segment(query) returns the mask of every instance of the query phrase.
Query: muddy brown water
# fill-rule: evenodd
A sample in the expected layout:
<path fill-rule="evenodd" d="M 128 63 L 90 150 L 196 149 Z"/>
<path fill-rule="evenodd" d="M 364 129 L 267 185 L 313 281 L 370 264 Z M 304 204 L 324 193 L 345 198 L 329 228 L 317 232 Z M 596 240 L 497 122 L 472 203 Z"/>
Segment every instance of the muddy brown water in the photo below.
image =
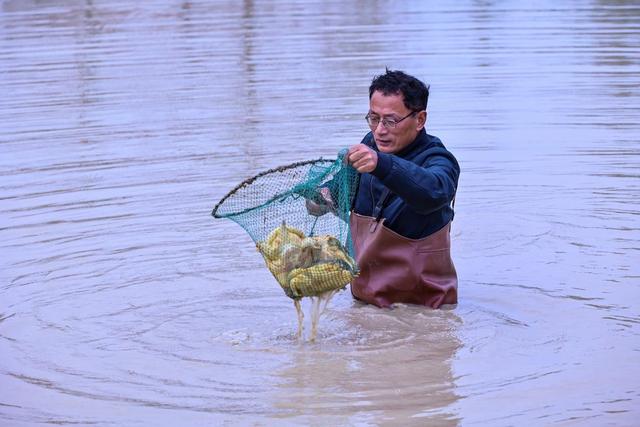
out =
<path fill-rule="evenodd" d="M 73 425 L 112 426 L 237 425 L 397 426 L 635 426 L 640 418 L 640 4 L 631 1 L 503 2 L 479 1 L 445 2 L 205 1 L 125 2 L 4 0 L 0 8 L 0 426 Z M 336 294 L 320 322 L 316 343 L 297 341 L 295 310 L 264 266 L 249 237 L 233 222 L 211 219 L 210 209 L 233 185 L 262 170 L 305 159 L 332 156 L 364 135 L 368 83 L 387 66 L 409 72 L 432 84 L 427 131 L 440 137 L 459 159 L 462 171 L 453 227 L 453 255 L 460 277 L 460 303 L 452 309 L 434 311 L 407 305 L 384 311 L 354 303 L 348 291 Z"/>

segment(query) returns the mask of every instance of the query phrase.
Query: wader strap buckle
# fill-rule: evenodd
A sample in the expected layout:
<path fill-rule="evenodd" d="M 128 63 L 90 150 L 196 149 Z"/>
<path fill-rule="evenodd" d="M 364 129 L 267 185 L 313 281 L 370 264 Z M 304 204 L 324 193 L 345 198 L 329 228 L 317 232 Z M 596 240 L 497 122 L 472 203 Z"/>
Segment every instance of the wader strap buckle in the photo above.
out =
<path fill-rule="evenodd" d="M 381 194 L 381 195 L 375 207 L 373 213 L 374 218 L 375 216 L 375 223 L 379 222 L 382 216 L 382 211 L 385 204 L 390 195 L 390 191 L 389 189 L 385 187 Z M 375 226 L 374 229 L 375 231 Z"/>

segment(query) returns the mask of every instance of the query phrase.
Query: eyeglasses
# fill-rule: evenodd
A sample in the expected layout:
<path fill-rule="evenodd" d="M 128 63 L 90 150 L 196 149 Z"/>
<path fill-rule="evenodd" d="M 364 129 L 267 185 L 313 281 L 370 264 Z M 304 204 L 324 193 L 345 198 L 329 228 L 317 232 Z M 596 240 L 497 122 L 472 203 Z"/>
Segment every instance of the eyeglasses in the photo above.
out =
<path fill-rule="evenodd" d="M 372 117 L 370 113 L 365 116 L 367 122 L 371 129 L 376 129 L 379 123 L 382 122 L 383 126 L 388 129 L 393 129 L 401 122 L 407 118 L 418 112 L 416 111 L 412 111 L 407 115 L 398 120 L 391 118 L 386 118 L 380 119 L 379 117 L 373 116 Z"/>

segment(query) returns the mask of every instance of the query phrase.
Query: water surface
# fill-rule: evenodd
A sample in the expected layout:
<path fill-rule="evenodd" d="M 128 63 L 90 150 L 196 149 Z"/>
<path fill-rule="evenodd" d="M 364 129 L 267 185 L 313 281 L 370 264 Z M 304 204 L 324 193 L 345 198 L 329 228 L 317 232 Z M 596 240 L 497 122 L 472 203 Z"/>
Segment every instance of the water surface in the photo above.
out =
<path fill-rule="evenodd" d="M 61 425 L 357 425 L 512 426 L 527 425 L 634 426 L 640 416 L 640 173 L 640 5 L 625 1 L 513 2 L 467 1 L 448 5 L 425 2 L 228 1 L 124 2 L 11 0 L 0 2 L 0 305 L 0 424 L 10 426 Z M 304 159 L 331 157 L 364 136 L 368 83 L 387 66 L 409 72 L 432 84 L 427 131 L 440 137 L 460 161 L 462 172 L 453 227 L 453 254 L 460 277 L 460 302 L 455 308 L 434 311 L 410 306 L 381 310 L 353 302 L 348 290 L 333 297 L 315 343 L 297 341 L 295 309 L 266 269 L 250 238 L 231 221 L 214 221 L 209 214 L 214 204 L 237 183 L 260 171 Z"/>

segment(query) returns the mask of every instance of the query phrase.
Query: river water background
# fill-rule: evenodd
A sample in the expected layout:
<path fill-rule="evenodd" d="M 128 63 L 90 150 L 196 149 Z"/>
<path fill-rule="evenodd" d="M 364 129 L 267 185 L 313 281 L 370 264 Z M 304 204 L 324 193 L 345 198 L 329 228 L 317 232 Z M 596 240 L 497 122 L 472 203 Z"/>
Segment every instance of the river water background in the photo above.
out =
<path fill-rule="evenodd" d="M 629 1 L 504 2 L 282 1 L 269 2 L 12 0 L 0 3 L 0 426 L 73 425 L 114 426 L 233 425 L 394 426 L 635 426 L 640 416 L 640 3 Z M 439 136 L 460 161 L 462 171 L 452 232 L 453 256 L 460 278 L 460 304 L 444 311 L 402 305 L 386 311 L 355 303 L 347 290 L 336 295 L 321 320 L 317 342 L 297 341 L 295 310 L 265 267 L 250 238 L 234 223 L 209 217 L 214 204 L 236 184 L 258 172 L 295 161 L 334 155 L 364 135 L 368 83 L 386 67 L 405 70 L 431 84 L 427 132 Z"/>

